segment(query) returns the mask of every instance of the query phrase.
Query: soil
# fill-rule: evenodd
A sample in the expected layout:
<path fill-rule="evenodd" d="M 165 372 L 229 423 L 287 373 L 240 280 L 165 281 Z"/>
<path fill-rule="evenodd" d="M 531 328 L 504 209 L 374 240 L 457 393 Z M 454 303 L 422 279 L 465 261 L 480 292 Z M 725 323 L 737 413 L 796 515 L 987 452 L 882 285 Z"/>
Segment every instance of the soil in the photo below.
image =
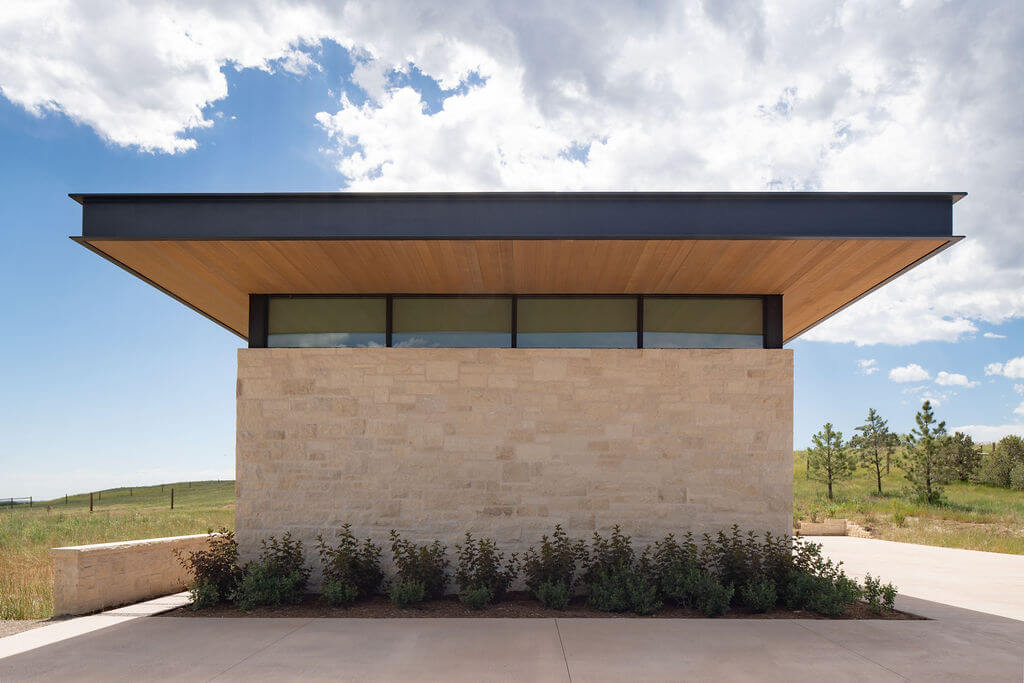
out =
<path fill-rule="evenodd" d="M 39 627 L 47 624 L 49 620 L 12 620 L 0 619 L 0 638 Z"/>
<path fill-rule="evenodd" d="M 245 612 L 230 604 L 222 604 L 212 608 L 194 611 L 187 608 L 179 608 L 156 616 L 159 617 L 181 617 L 228 618 L 247 617 L 270 618 L 443 618 L 447 617 L 472 618 L 704 618 L 695 610 L 667 605 L 650 617 L 640 617 L 631 613 L 613 613 L 600 611 L 586 606 L 585 597 L 575 598 L 565 610 L 548 609 L 525 592 L 514 592 L 507 595 L 505 600 L 478 610 L 472 610 L 463 605 L 455 595 L 423 603 L 419 606 L 404 609 L 396 607 L 384 596 L 377 596 L 348 607 L 330 607 L 320 594 L 308 594 L 301 604 L 261 607 Z M 800 610 L 777 609 L 768 613 L 756 614 L 732 608 L 722 619 L 830 619 L 814 613 Z M 856 603 L 841 619 L 919 620 L 923 617 L 897 611 L 875 614 L 863 603 Z"/>

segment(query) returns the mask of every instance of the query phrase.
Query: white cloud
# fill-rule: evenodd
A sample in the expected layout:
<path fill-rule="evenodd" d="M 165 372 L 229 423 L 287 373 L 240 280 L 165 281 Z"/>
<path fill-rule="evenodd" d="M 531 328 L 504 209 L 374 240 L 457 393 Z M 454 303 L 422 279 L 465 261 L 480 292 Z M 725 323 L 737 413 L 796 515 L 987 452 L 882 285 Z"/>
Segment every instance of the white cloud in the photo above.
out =
<path fill-rule="evenodd" d="M 953 427 L 948 429 L 949 433 L 962 432 L 969 435 L 977 442 L 985 443 L 996 442 L 1005 436 L 1010 435 L 1024 435 L 1024 424 L 1009 424 L 1005 425 L 965 425 Z"/>
<path fill-rule="evenodd" d="M 1012 359 L 1004 363 L 997 362 L 986 365 L 985 370 L 986 375 L 1004 376 L 1010 378 L 1017 379 L 1024 378 L 1024 356 L 1020 356 Z"/>
<path fill-rule="evenodd" d="M 862 374 L 867 375 L 871 375 L 879 370 L 876 359 L 872 358 L 873 359 L 862 359 L 857 361 L 858 366 Z"/>
<path fill-rule="evenodd" d="M 1024 384 L 1015 384 L 1014 387 L 1015 392 L 1019 394 L 1024 394 Z"/>
<path fill-rule="evenodd" d="M 980 384 L 976 381 L 970 381 L 965 375 L 957 373 L 949 373 L 945 371 L 940 371 L 935 378 L 935 383 L 944 386 L 953 386 L 974 387 Z"/>
<path fill-rule="evenodd" d="M 908 364 L 910 365 L 893 368 L 888 375 L 889 379 L 895 382 L 916 382 L 930 379 L 930 373 L 918 364 Z"/>
<path fill-rule="evenodd" d="M 1022 402 L 1013 410 L 1014 414 L 1023 415 L 1024 415 L 1024 402 Z"/>
<path fill-rule="evenodd" d="M 1005 339 L 1006 335 L 999 334 L 991 332 L 985 332 L 983 335 L 984 338 L 995 339 Z"/>
<path fill-rule="evenodd" d="M 262 0 L 243 4 L 174 0 L 158 3 L 90 3 L 67 0 L 10 0 L 0 5 L 0 87 L 5 98 L 35 113 L 62 112 L 114 143 L 154 152 L 182 152 L 196 147 L 195 131 L 217 124 L 210 107 L 229 96 L 223 69 L 253 68 L 301 74 L 316 67 L 316 45 L 329 38 L 358 57 L 353 78 L 370 99 L 361 105 L 342 97 L 332 111 L 314 112 L 349 188 L 361 190 L 558 189 L 741 190 L 969 190 L 973 194 L 954 208 L 956 232 L 970 238 L 805 334 L 809 340 L 872 344 L 953 341 L 979 332 L 979 324 L 996 325 L 1024 315 L 1024 231 L 1018 230 L 1024 199 L 1015 186 L 1024 173 L 1024 79 L 1018 78 L 1024 58 L 1024 17 L 1014 0 L 980 3 L 813 3 L 797 6 L 778 0 L 742 3 L 550 3 L 350 2 Z M 427 112 L 411 87 L 394 87 L 388 75 L 414 66 L 450 90 L 477 72 L 484 83 L 446 98 L 440 112 Z"/>

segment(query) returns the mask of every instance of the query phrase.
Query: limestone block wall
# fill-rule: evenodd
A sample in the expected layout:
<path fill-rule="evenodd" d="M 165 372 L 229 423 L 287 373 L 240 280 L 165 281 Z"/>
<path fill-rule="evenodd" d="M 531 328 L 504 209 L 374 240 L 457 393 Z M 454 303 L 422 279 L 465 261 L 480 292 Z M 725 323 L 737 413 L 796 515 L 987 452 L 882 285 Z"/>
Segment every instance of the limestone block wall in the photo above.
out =
<path fill-rule="evenodd" d="M 184 552 L 208 548 L 209 535 L 204 534 L 57 548 L 51 549 L 54 565 L 54 616 L 82 614 L 182 591 L 187 585 L 189 577 L 174 555 L 175 549 Z"/>
<path fill-rule="evenodd" d="M 737 522 L 742 528 L 787 533 L 792 530 L 792 355 L 790 350 L 482 349 L 380 349 L 240 349 L 238 357 L 236 530 L 243 559 L 255 556 L 261 538 L 289 531 L 302 540 L 313 559 L 315 538 L 349 521 L 358 533 L 384 541 L 392 527 L 413 540 L 443 539 L 451 547 L 467 531 L 492 536 L 509 550 L 524 550 L 560 522 L 571 535 L 585 537 L 618 523 L 641 544 L 670 533 L 714 531 Z"/>

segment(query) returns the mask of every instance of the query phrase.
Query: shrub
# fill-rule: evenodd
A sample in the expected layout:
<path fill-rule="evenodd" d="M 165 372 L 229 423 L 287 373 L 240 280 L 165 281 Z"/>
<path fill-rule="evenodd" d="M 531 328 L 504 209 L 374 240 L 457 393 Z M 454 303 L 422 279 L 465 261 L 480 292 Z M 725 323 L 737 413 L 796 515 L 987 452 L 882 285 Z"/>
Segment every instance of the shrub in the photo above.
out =
<path fill-rule="evenodd" d="M 588 585 L 588 605 L 598 610 L 612 612 L 623 612 L 628 610 L 630 606 L 627 578 L 628 570 L 602 570 L 596 578 Z"/>
<path fill-rule="evenodd" d="M 190 584 L 189 589 L 192 601 L 187 607 L 192 610 L 197 610 L 209 608 L 219 604 L 221 600 L 221 596 L 216 584 L 208 581 L 201 583 L 194 582 Z"/>
<path fill-rule="evenodd" d="M 564 582 L 560 581 L 554 582 L 546 581 L 540 584 L 534 592 L 535 597 L 543 604 L 550 608 L 558 610 L 564 609 L 568 605 L 570 597 L 569 591 Z"/>
<path fill-rule="evenodd" d="M 203 592 L 203 606 L 210 606 L 222 600 L 230 599 L 240 579 L 242 572 L 238 565 L 238 548 L 233 531 L 223 528 L 216 534 L 211 533 L 209 537 L 208 549 L 184 553 L 176 550 L 174 554 L 180 563 L 192 577 L 190 592 L 192 592 L 194 606 L 199 596 L 199 592 Z M 217 596 L 213 603 L 208 602 L 213 594 Z"/>
<path fill-rule="evenodd" d="M 423 582 L 418 580 L 410 580 L 397 583 L 391 588 L 390 597 L 392 603 L 401 608 L 405 608 L 423 602 L 427 596 L 427 591 Z"/>
<path fill-rule="evenodd" d="M 317 546 L 322 563 L 325 588 L 329 584 L 335 584 L 335 590 L 340 590 L 342 585 L 347 585 L 355 588 L 358 596 L 368 597 L 378 592 L 384 580 L 384 575 L 381 565 L 381 548 L 368 538 L 360 545 L 352 533 L 350 524 L 344 524 L 337 533 L 338 542 L 336 546 L 328 545 L 322 536 L 318 536 Z M 353 599 L 338 604 L 352 603 Z"/>
<path fill-rule="evenodd" d="M 658 584 L 647 574 L 635 573 L 627 576 L 627 591 L 630 609 L 635 613 L 642 616 L 650 615 L 660 610 L 663 605 L 660 595 Z"/>
<path fill-rule="evenodd" d="M 532 547 L 525 553 L 522 566 L 526 586 L 540 600 L 538 592 L 541 586 L 546 583 L 553 586 L 561 583 L 564 587 L 568 597 L 571 597 L 576 581 L 577 567 L 586 564 L 588 556 L 585 544 L 582 540 L 574 541 L 568 538 L 561 525 L 557 525 L 551 537 L 543 536 L 538 550 Z"/>
<path fill-rule="evenodd" d="M 235 604 L 247 611 L 259 605 L 277 605 L 287 603 L 298 604 L 301 600 L 310 575 L 310 570 L 305 564 L 301 541 L 293 540 L 290 533 L 285 533 L 280 540 L 272 536 L 262 542 L 262 549 L 258 561 L 247 565 L 233 597 Z"/>
<path fill-rule="evenodd" d="M 471 587 L 460 591 L 459 596 L 460 601 L 469 608 L 475 610 L 480 610 L 494 600 L 494 594 L 488 587 L 482 586 L 477 587 Z"/>
<path fill-rule="evenodd" d="M 862 596 L 871 610 L 876 613 L 881 613 L 885 611 L 891 611 L 895 609 L 894 603 L 897 592 L 896 588 L 891 583 L 883 585 L 880 579 L 873 577 L 869 574 L 865 574 Z"/>
<path fill-rule="evenodd" d="M 399 581 L 404 584 L 419 582 L 422 586 L 426 597 L 432 599 L 443 597 L 445 593 L 448 579 L 447 569 L 449 564 L 446 554 L 447 547 L 436 540 L 431 544 L 417 545 L 400 537 L 396 530 L 390 532 L 392 554 Z"/>
<path fill-rule="evenodd" d="M 296 604 L 302 601 L 303 589 L 308 577 L 297 571 L 283 574 L 263 563 L 255 563 L 248 566 L 234 594 L 234 602 L 242 610 L 249 611 L 255 607 L 265 605 Z"/>
<path fill-rule="evenodd" d="M 346 606 L 355 602 L 360 595 L 360 590 L 354 583 L 340 579 L 328 579 L 324 581 L 323 590 L 323 595 L 330 606 Z"/>
<path fill-rule="evenodd" d="M 897 527 L 901 527 L 905 526 L 906 522 L 906 515 L 901 511 L 898 510 L 893 512 L 893 522 Z"/>
<path fill-rule="evenodd" d="M 1016 490 L 1024 490 L 1024 463 L 1020 463 L 1013 467 L 1010 472 L 1010 487 Z"/>
<path fill-rule="evenodd" d="M 517 557 L 514 553 L 506 562 L 493 540 L 488 538 L 474 540 L 471 534 L 467 531 L 464 544 L 456 546 L 458 558 L 455 580 L 461 594 L 476 589 L 485 589 L 490 596 L 489 600 L 499 600 L 503 597 L 519 572 Z"/>
<path fill-rule="evenodd" d="M 777 600 L 777 595 L 774 582 L 772 580 L 763 578 L 746 584 L 740 589 L 740 598 L 743 604 L 754 613 L 762 613 L 770 611 L 775 607 Z"/>
<path fill-rule="evenodd" d="M 635 552 L 631 544 L 630 536 L 622 534 L 620 526 L 615 524 L 609 538 L 604 538 L 598 533 L 594 532 L 588 557 L 589 565 L 582 576 L 582 581 L 589 586 L 601 580 L 601 575 L 627 571 L 632 568 L 635 562 Z"/>
<path fill-rule="evenodd" d="M 710 617 L 716 617 L 725 614 L 729 607 L 734 593 L 733 585 L 725 586 L 715 577 L 705 572 L 695 574 L 695 579 L 692 586 L 693 606 L 705 616 Z"/>
<path fill-rule="evenodd" d="M 1000 440 L 993 452 L 983 454 L 981 467 L 978 476 L 978 481 L 1002 487 L 1010 487 L 1012 472 L 1017 465 L 1024 465 L 1024 439 L 1018 436 L 1010 435 Z"/>

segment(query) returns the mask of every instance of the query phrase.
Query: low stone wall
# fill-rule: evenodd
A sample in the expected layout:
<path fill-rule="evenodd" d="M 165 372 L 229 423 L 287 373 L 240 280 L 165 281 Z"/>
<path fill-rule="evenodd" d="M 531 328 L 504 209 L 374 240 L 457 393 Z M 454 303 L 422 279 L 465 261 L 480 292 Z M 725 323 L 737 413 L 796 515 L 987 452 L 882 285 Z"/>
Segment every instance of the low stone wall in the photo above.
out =
<path fill-rule="evenodd" d="M 193 535 L 56 548 L 51 549 L 54 565 L 54 616 L 81 614 L 170 594 L 184 589 L 188 582 L 188 575 L 174 554 L 175 549 L 185 552 L 203 549 L 208 546 L 208 534 Z"/>

